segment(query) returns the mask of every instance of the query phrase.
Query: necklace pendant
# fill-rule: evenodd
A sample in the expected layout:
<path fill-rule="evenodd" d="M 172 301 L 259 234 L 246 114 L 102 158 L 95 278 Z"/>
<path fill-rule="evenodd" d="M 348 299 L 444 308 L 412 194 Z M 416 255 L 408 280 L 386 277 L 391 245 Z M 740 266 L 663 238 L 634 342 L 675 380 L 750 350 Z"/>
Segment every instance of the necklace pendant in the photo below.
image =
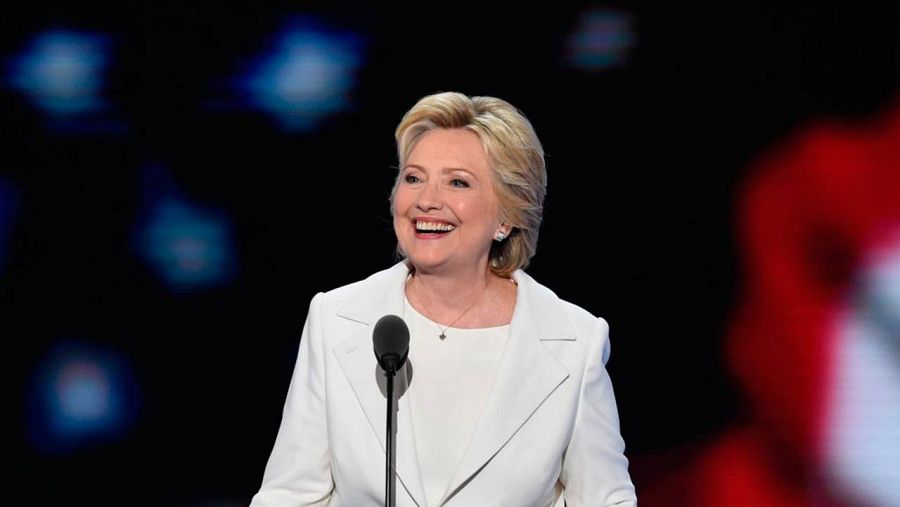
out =
<path fill-rule="evenodd" d="M 441 335 L 440 333 L 439 337 L 441 340 L 445 340 L 446 338 L 446 336 L 444 332 L 441 332 Z"/>

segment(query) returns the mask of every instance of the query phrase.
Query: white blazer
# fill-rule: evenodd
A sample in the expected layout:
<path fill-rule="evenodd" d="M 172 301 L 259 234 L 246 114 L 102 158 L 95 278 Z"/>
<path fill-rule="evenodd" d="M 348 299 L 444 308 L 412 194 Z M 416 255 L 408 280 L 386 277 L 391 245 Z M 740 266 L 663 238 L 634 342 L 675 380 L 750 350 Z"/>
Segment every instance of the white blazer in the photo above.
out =
<path fill-rule="evenodd" d="M 628 473 L 613 390 L 605 365 L 609 355 L 607 322 L 562 299 L 519 269 L 513 276 L 519 287 L 508 342 L 487 402 L 441 505 L 472 507 L 483 506 L 636 506 L 635 492 Z M 317 505 L 362 507 L 384 505 L 386 398 L 378 384 L 382 376 L 373 352 L 372 335 L 374 324 L 385 314 L 402 315 L 407 266 L 402 262 L 359 282 L 314 296 L 310 305 L 280 427 L 259 492 L 252 498 L 251 507 Z M 396 506 L 427 506 L 421 480 L 408 396 L 397 401 L 396 472 Z M 396 378 L 406 379 L 403 369 Z"/>

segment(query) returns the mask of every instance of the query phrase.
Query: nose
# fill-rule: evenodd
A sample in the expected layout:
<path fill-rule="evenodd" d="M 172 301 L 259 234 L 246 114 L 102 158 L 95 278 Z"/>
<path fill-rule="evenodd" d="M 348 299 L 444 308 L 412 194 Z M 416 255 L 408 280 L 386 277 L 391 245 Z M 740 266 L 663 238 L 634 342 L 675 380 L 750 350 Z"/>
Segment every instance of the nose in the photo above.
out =
<path fill-rule="evenodd" d="M 423 211 L 427 211 L 435 209 L 440 209 L 442 206 L 442 197 L 438 183 L 428 182 L 424 185 L 423 185 L 417 195 L 416 203 L 416 207 Z"/>

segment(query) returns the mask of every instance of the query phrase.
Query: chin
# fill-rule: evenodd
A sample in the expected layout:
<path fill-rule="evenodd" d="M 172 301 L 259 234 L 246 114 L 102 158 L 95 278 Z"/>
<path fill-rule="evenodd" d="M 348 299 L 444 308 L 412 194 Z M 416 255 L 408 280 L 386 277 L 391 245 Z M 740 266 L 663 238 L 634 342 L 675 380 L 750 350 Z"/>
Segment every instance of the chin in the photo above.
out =
<path fill-rule="evenodd" d="M 412 256 L 408 255 L 407 258 L 410 263 L 418 270 L 423 271 L 431 271 L 439 269 L 445 264 L 445 259 L 436 259 L 418 256 Z"/>

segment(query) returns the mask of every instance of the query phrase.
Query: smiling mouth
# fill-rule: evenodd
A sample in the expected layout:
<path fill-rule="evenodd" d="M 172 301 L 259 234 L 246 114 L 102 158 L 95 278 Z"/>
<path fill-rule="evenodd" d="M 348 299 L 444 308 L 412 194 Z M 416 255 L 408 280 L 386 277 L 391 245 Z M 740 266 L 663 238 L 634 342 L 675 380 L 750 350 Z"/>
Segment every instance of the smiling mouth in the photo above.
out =
<path fill-rule="evenodd" d="M 457 226 L 443 222 L 415 221 L 415 230 L 417 234 L 431 234 L 442 235 L 453 231 Z"/>

